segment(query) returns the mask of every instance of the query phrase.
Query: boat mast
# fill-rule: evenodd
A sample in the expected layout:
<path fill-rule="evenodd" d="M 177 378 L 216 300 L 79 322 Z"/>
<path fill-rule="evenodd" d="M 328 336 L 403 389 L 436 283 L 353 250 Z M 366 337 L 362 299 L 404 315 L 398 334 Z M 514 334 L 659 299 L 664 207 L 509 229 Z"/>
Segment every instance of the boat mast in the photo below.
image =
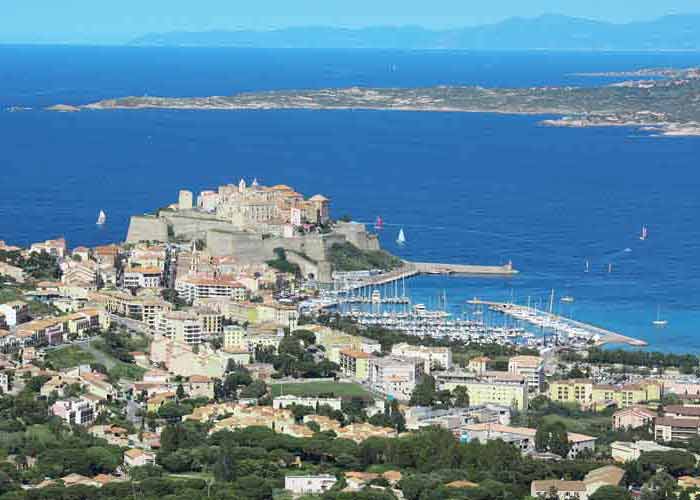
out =
<path fill-rule="evenodd" d="M 553 312 L 553 308 L 555 292 L 554 289 L 552 289 L 550 299 L 549 310 L 550 316 Z"/>

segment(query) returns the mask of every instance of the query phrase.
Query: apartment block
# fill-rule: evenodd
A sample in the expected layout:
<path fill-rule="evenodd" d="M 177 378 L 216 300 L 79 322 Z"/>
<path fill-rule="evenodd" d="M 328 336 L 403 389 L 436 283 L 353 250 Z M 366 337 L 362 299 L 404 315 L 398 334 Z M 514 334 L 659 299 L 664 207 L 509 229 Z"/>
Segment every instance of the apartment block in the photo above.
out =
<path fill-rule="evenodd" d="M 123 287 L 132 289 L 139 288 L 160 288 L 163 284 L 163 272 L 161 269 L 153 267 L 134 267 L 132 268 L 127 268 L 123 273 Z"/>
<path fill-rule="evenodd" d="M 374 356 L 365 352 L 346 349 L 344 349 L 339 352 L 339 364 L 344 375 L 359 381 L 366 381 L 369 377 L 370 367 L 370 363 Z"/>
<path fill-rule="evenodd" d="M 514 356 L 509 359 L 508 369 L 509 373 L 522 376 L 527 380 L 528 386 L 530 391 L 539 393 L 544 390 L 545 375 L 544 374 L 544 363 L 542 358 L 538 356 L 524 356 Z"/>
<path fill-rule="evenodd" d="M 425 373 L 424 367 L 425 363 L 422 359 L 388 356 L 383 358 L 374 357 L 369 360 L 369 375 L 368 379 L 373 389 L 381 393 L 399 400 L 409 400 L 419 378 Z"/>
<path fill-rule="evenodd" d="M 597 385 L 587 379 L 558 380 L 550 383 L 549 396 L 554 401 L 565 403 L 577 403 L 583 407 L 590 408 L 604 407 L 612 403 L 621 408 L 625 408 L 649 401 L 656 401 L 661 399 L 663 387 L 661 382 L 652 380 L 639 383 L 616 386 L 612 385 Z"/>
<path fill-rule="evenodd" d="M 506 372 L 485 372 L 478 376 L 472 372 L 455 370 L 453 371 L 436 373 L 436 379 L 439 389 L 453 390 L 459 386 L 465 387 L 469 396 L 470 405 L 482 405 L 493 404 L 508 407 L 520 411 L 528 409 L 528 384 L 522 376 L 513 375 Z"/>
<path fill-rule="evenodd" d="M 90 424 L 95 420 L 96 416 L 95 408 L 93 404 L 90 400 L 83 398 L 72 398 L 56 401 L 51 407 L 51 413 L 60 418 L 69 424 L 86 425 Z"/>
<path fill-rule="evenodd" d="M 450 348 L 446 347 L 436 347 L 416 345 L 412 345 L 405 343 L 400 343 L 392 346 L 392 355 L 413 358 L 423 359 L 425 362 L 426 374 L 434 370 L 450 370 L 452 367 L 452 353 Z"/>
<path fill-rule="evenodd" d="M 214 278 L 190 276 L 186 276 L 176 279 L 175 288 L 179 295 L 185 300 L 191 303 L 198 299 L 217 298 L 226 298 L 238 302 L 242 302 L 246 300 L 248 293 L 247 288 L 243 285 L 232 279 L 226 278 Z"/>

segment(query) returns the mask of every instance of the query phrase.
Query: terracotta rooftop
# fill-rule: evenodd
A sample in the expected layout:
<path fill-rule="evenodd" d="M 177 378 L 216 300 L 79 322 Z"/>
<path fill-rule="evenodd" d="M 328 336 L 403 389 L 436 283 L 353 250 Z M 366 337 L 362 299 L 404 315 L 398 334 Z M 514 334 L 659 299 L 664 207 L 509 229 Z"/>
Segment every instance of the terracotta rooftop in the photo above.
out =
<path fill-rule="evenodd" d="M 342 349 L 339 353 L 344 354 L 350 357 L 362 359 L 368 359 L 373 357 L 373 356 L 369 354 L 362 351 L 358 351 L 349 349 Z"/>
<path fill-rule="evenodd" d="M 677 414 L 686 417 L 700 417 L 700 407 L 694 406 L 671 405 L 664 407 L 664 414 Z"/>
<path fill-rule="evenodd" d="M 656 426 L 667 426 L 685 428 L 692 428 L 696 429 L 700 427 L 700 420 L 693 418 L 664 417 L 663 417 L 656 420 Z"/>

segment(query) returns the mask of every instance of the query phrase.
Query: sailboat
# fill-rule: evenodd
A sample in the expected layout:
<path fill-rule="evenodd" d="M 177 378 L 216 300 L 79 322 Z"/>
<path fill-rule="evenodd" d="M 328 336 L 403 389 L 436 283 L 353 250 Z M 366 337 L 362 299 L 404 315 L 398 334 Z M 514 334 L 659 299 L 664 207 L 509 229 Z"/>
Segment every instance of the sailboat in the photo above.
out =
<path fill-rule="evenodd" d="M 100 210 L 96 224 L 99 225 L 103 225 L 106 223 L 107 217 L 104 211 L 102 210 Z"/>
<path fill-rule="evenodd" d="M 647 226 L 643 225 L 641 231 L 640 237 L 638 238 L 642 241 L 645 241 L 648 237 L 648 230 Z"/>
<path fill-rule="evenodd" d="M 612 273 L 613 267 L 611 262 L 608 266 L 608 273 Z"/>
<path fill-rule="evenodd" d="M 377 218 L 374 226 L 375 230 L 382 230 L 384 226 L 383 219 L 380 217 L 382 216 L 377 216 Z"/>
<path fill-rule="evenodd" d="M 401 228 L 398 235 L 396 242 L 400 245 L 404 245 L 406 243 L 406 239 L 405 234 L 403 228 Z"/>
<path fill-rule="evenodd" d="M 668 324 L 668 320 L 661 319 L 660 312 L 660 306 L 658 306 L 657 309 L 657 319 L 652 322 L 654 326 L 660 327 L 664 327 Z"/>
<path fill-rule="evenodd" d="M 589 273 L 590 269 L 590 264 L 589 260 L 586 260 L 585 263 L 585 273 Z"/>

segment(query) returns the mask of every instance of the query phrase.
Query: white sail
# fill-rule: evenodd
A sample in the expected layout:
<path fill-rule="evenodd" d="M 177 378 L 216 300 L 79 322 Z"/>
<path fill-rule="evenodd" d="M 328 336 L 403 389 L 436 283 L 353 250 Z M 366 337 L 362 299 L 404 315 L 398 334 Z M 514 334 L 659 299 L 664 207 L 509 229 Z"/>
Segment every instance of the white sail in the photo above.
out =
<path fill-rule="evenodd" d="M 397 238 L 397 242 L 400 246 L 401 245 L 405 244 L 406 240 L 405 235 L 403 228 L 401 229 L 400 230 Z"/>
<path fill-rule="evenodd" d="M 645 240 L 648 238 L 648 230 L 647 226 L 643 226 L 641 231 L 640 240 L 644 241 Z"/>
<path fill-rule="evenodd" d="M 97 222 L 98 225 L 102 225 L 105 224 L 107 217 L 104 211 L 102 210 L 101 209 L 98 217 Z"/>

